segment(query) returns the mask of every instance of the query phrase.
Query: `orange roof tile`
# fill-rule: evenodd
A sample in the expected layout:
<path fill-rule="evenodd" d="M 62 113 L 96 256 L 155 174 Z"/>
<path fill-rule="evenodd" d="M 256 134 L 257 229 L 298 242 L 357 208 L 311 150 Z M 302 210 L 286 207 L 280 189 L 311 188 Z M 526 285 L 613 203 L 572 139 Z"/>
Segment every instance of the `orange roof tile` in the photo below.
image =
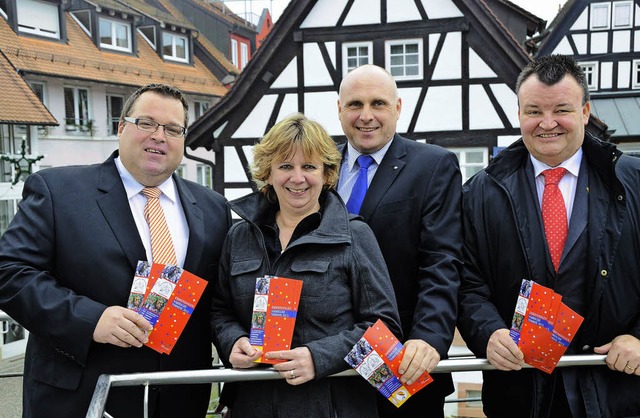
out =
<path fill-rule="evenodd" d="M 24 80 L 16 71 L 4 54 L 0 53 L 0 85 L 2 85 L 3 95 L 4 96 L 12 99 L 0 101 L 0 123 L 47 125 L 59 125 L 57 121 L 40 101 L 33 91 Z"/>
<path fill-rule="evenodd" d="M 163 60 L 139 34 L 137 34 L 138 54 L 132 55 L 101 50 L 97 47 L 71 16 L 66 14 L 67 38 L 66 43 L 38 38 L 16 35 L 4 19 L 0 19 L 0 48 L 16 68 L 26 72 L 51 76 L 135 86 L 139 86 L 153 82 L 161 82 L 175 85 L 186 93 L 194 93 L 206 95 L 222 96 L 228 92 L 199 59 L 195 58 L 193 65 L 173 63 Z"/>

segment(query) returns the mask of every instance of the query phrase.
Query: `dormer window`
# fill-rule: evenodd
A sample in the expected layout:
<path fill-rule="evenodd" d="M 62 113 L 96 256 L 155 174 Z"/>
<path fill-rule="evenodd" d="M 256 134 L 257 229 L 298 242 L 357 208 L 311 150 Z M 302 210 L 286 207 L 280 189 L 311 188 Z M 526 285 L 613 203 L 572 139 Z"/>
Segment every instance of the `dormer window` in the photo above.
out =
<path fill-rule="evenodd" d="M 128 23 L 116 20 L 100 17 L 99 22 L 99 31 L 100 47 L 107 49 L 111 49 L 120 51 L 131 52 L 132 50 L 131 33 L 131 25 Z"/>
<path fill-rule="evenodd" d="M 183 62 L 189 62 L 188 38 L 171 32 L 163 32 L 162 43 L 162 48 L 163 58 L 167 60 Z"/>
<path fill-rule="evenodd" d="M 17 10 L 18 31 L 22 32 L 52 38 L 60 39 L 60 21 L 58 4 L 36 0 L 21 0 L 16 2 Z"/>

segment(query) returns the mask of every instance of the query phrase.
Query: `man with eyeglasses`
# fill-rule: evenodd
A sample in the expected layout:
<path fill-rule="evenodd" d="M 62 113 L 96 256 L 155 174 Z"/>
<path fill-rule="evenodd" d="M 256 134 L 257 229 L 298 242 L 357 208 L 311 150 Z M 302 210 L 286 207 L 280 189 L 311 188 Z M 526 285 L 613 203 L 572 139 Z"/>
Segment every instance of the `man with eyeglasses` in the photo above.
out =
<path fill-rule="evenodd" d="M 47 169 L 34 173 L 26 180 L 19 210 L 0 242 L 0 308 L 30 331 L 25 360 L 23 392 L 23 417 L 85 417 L 99 376 L 105 374 L 205 369 L 210 368 L 212 356 L 209 327 L 210 292 L 205 291 L 171 354 L 160 354 L 145 346 L 151 326 L 142 316 L 126 308 L 137 260 L 162 261 L 151 244 L 150 229 L 144 214 L 147 201 L 143 189 L 156 188 L 161 192 L 159 198 L 173 249 L 171 257 L 178 266 L 210 282 L 215 279 L 222 242 L 232 220 L 223 197 L 207 188 L 179 178 L 174 172 L 183 158 L 188 109 L 184 96 L 175 87 L 159 84 L 151 84 L 140 88 L 125 103 L 118 130 L 119 148 L 102 164 Z M 206 414 L 210 393 L 210 384 L 200 385 L 151 386 L 149 392 L 149 417 L 202 417 Z M 117 418 L 143 416 L 143 387 L 121 387 L 110 390 L 105 411 Z"/>

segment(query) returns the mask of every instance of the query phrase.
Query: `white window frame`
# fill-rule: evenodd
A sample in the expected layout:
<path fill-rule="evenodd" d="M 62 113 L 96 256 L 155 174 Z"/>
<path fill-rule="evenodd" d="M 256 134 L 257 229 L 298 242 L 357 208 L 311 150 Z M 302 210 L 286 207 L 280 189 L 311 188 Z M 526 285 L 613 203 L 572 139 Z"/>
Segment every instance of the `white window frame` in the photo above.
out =
<path fill-rule="evenodd" d="M 131 25 L 127 22 L 103 17 L 99 17 L 98 34 L 98 38 L 100 43 L 100 47 L 107 49 L 118 50 L 116 51 L 132 52 L 132 46 Z M 118 39 L 117 35 L 118 33 L 118 28 L 124 28 L 126 31 L 126 36 L 127 46 L 124 47 L 117 45 Z M 110 26 L 110 32 L 109 36 L 111 43 L 106 43 L 102 42 L 103 37 L 107 37 L 102 34 L 102 23 L 108 23 Z"/>
<path fill-rule="evenodd" d="M 167 31 L 162 32 L 163 37 L 163 58 L 167 60 L 188 63 L 189 61 L 189 37 L 181 35 Z M 184 57 L 177 56 L 177 51 L 176 40 L 178 39 L 184 40 Z M 171 40 L 171 55 L 165 54 L 164 49 L 165 47 L 170 46 L 165 42 L 168 36 Z"/>
<path fill-rule="evenodd" d="M 591 62 L 578 62 L 579 66 L 583 68 L 588 85 L 589 91 L 594 91 L 598 90 L 599 80 L 599 64 L 596 60 Z"/>
<path fill-rule="evenodd" d="M 196 181 L 199 184 L 209 188 L 213 190 L 213 171 L 211 166 L 206 164 L 197 164 L 197 168 Z"/>
<path fill-rule="evenodd" d="M 385 42 L 385 55 L 386 69 L 393 75 L 395 80 L 411 80 L 422 79 L 424 71 L 423 68 L 424 55 L 422 38 L 414 38 L 410 39 L 390 40 Z M 401 55 L 392 55 L 392 46 L 402 46 L 404 51 Z M 406 53 L 406 47 L 412 45 L 417 45 L 417 53 L 413 54 Z M 393 64 L 392 62 L 394 57 L 402 57 L 402 65 Z M 417 62 L 413 63 L 407 64 L 407 57 L 411 57 L 413 56 L 417 57 Z M 417 74 L 411 74 L 407 75 L 407 68 L 417 68 Z M 395 69 L 402 69 L 402 74 L 395 74 Z"/>
<path fill-rule="evenodd" d="M 89 88 L 80 86 L 64 86 L 63 89 L 63 98 L 65 102 L 65 128 L 67 132 L 79 132 L 84 133 L 88 132 L 88 125 L 90 120 L 93 125 L 91 109 L 91 91 Z M 64 94 L 65 89 L 73 89 L 73 97 L 74 117 L 67 117 L 66 112 L 66 97 Z M 87 111 L 86 118 L 83 118 L 81 114 L 80 103 L 80 90 L 86 91 L 87 95 Z M 73 119 L 73 124 L 66 123 L 69 119 Z"/>
<path fill-rule="evenodd" d="M 125 96 L 120 94 L 113 94 L 109 93 L 106 95 L 107 113 L 107 134 L 110 135 L 117 136 L 118 132 L 118 126 L 120 118 L 119 114 L 117 115 L 113 114 L 112 103 L 112 98 L 118 98 L 122 100 L 122 105 L 123 109 L 126 101 Z"/>
<path fill-rule="evenodd" d="M 46 37 L 60 39 L 60 18 L 58 5 L 53 3 L 36 0 L 21 0 L 16 2 L 17 10 L 17 16 L 18 28 L 20 32 L 28 33 Z"/>
<path fill-rule="evenodd" d="M 590 6 L 590 29 L 594 31 L 602 30 L 606 30 L 610 29 L 611 25 L 611 2 L 604 2 L 602 3 L 592 3 Z M 597 16 L 603 19 L 607 24 L 597 26 L 595 21 Z M 601 14 L 604 13 L 604 15 Z"/>
<path fill-rule="evenodd" d="M 246 43 L 242 42 L 240 44 L 240 51 L 241 49 L 240 58 L 240 65 L 242 65 L 238 68 L 241 69 L 241 70 L 245 68 L 248 62 L 249 58 L 249 47 Z"/>
<path fill-rule="evenodd" d="M 462 177 L 462 183 L 466 182 L 470 178 L 479 171 L 488 166 L 489 160 L 489 153 L 487 148 L 473 147 L 467 148 L 449 148 L 457 157 L 459 162 L 460 170 Z M 478 153 L 482 152 L 482 162 L 467 162 L 467 154 L 472 153 Z"/>
<path fill-rule="evenodd" d="M 150 46 L 155 50 L 157 46 L 157 35 L 155 26 L 145 26 L 143 27 L 139 27 L 138 26 L 137 31 Z M 142 31 L 142 29 L 147 30 L 147 29 L 151 29 L 153 33 L 153 40 L 148 38 L 146 34 Z"/>
<path fill-rule="evenodd" d="M 352 70 L 362 65 L 373 63 L 373 42 L 355 42 L 353 43 L 342 43 L 342 49 L 343 75 L 348 74 Z M 349 64 L 349 59 L 356 59 L 357 63 L 355 66 Z M 366 48 L 366 54 L 360 54 L 360 48 Z M 355 49 L 356 55 L 349 55 L 350 51 Z"/>
<path fill-rule="evenodd" d="M 612 29 L 627 29 L 632 27 L 633 18 L 634 10 L 634 1 L 613 1 L 612 22 Z M 629 12 L 627 21 L 619 24 L 616 21 L 617 14 L 617 10 L 623 7 L 627 7 Z"/>
<path fill-rule="evenodd" d="M 240 68 L 239 64 L 238 47 L 238 40 L 236 39 L 231 39 L 231 61 L 239 70 Z"/>
<path fill-rule="evenodd" d="M 42 98 L 41 98 L 43 105 L 48 106 L 48 97 L 47 86 L 46 82 L 42 81 L 28 81 L 29 86 L 33 89 L 35 94 L 35 90 L 32 88 L 37 85 L 41 87 L 42 89 Z"/>
<path fill-rule="evenodd" d="M 180 177 L 184 179 L 187 179 L 187 168 L 186 164 L 181 164 L 177 167 L 176 172 L 176 174 Z"/>
<path fill-rule="evenodd" d="M 71 17 L 74 19 L 87 35 L 91 36 L 92 31 L 91 24 L 91 11 L 87 10 L 80 10 L 76 11 L 70 12 Z M 80 17 L 82 14 L 86 14 L 88 18 L 87 22 L 89 26 L 87 27 L 82 21 Z"/>
<path fill-rule="evenodd" d="M 632 67 L 632 89 L 640 89 L 640 59 L 635 59 L 637 60 L 633 60 Z"/>

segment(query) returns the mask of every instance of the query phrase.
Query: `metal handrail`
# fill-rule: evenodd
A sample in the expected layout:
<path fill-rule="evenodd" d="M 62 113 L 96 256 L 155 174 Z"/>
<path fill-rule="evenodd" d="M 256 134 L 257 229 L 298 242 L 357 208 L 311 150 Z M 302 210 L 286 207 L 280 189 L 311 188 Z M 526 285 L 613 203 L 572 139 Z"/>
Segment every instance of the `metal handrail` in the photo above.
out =
<path fill-rule="evenodd" d="M 149 385 L 182 384 L 196 384 L 201 383 L 246 381 L 283 379 L 279 372 L 272 368 L 259 370 L 247 369 L 243 370 L 235 369 L 202 370 L 163 372 L 141 373 L 114 375 L 100 375 L 87 413 L 86 418 L 102 418 L 110 388 L 120 386 L 131 386 L 144 385 L 144 418 L 148 418 L 148 403 Z M 440 373 L 491 370 L 496 370 L 486 359 L 470 358 L 466 359 L 441 360 L 432 373 Z M 605 365 L 605 355 L 568 355 L 562 357 L 556 367 Z M 331 377 L 359 376 L 355 370 L 350 369 L 333 375 Z M 532 366 L 525 364 L 523 368 L 531 368 Z"/>

